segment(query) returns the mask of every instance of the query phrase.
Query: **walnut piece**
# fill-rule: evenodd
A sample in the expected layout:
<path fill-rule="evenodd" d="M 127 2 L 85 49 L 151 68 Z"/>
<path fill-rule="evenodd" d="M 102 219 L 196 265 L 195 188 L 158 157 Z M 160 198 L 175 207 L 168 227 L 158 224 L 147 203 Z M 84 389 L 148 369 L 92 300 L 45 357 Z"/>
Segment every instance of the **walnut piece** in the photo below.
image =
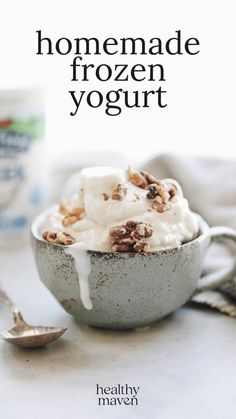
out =
<path fill-rule="evenodd" d="M 166 203 L 163 203 L 159 202 L 156 198 L 152 203 L 151 207 L 157 211 L 157 212 L 162 213 L 163 213 L 169 210 L 170 209 L 170 205 Z"/>
<path fill-rule="evenodd" d="M 75 222 L 79 220 L 80 217 L 73 215 L 66 215 L 62 221 L 62 224 L 66 227 L 70 225 L 75 223 Z"/>
<path fill-rule="evenodd" d="M 71 216 L 75 216 L 80 218 L 82 216 L 85 211 L 85 209 L 81 207 L 77 207 L 79 208 L 71 208 L 69 211 L 69 215 Z"/>
<path fill-rule="evenodd" d="M 112 199 L 115 200 L 122 201 L 124 198 L 127 192 L 127 188 L 122 184 L 118 183 L 113 187 L 112 194 Z"/>
<path fill-rule="evenodd" d="M 135 185 L 144 189 L 145 189 L 146 186 L 148 186 L 148 182 L 145 177 L 140 173 L 142 172 L 135 171 L 130 168 L 128 170 L 128 180 Z"/>
<path fill-rule="evenodd" d="M 158 185 L 161 185 L 161 180 L 158 179 L 152 175 L 145 171 L 140 171 L 141 175 L 145 178 L 148 184 L 149 185 L 154 183 Z"/>
<path fill-rule="evenodd" d="M 75 243 L 75 239 L 68 233 L 64 232 L 57 232 L 45 231 L 42 235 L 43 238 L 50 243 L 58 244 L 63 245 L 71 245 Z"/>
<path fill-rule="evenodd" d="M 150 249 L 150 243 L 144 240 L 139 240 L 134 246 L 134 251 L 138 253 L 143 252 L 148 252 Z"/>
<path fill-rule="evenodd" d="M 73 224 L 79 220 L 85 212 L 85 209 L 83 208 L 72 208 L 67 205 L 66 201 L 62 201 L 59 208 L 59 212 L 63 214 L 64 216 L 63 221 L 62 219 L 62 224 L 66 227 L 72 224 Z"/>
<path fill-rule="evenodd" d="M 148 191 L 147 196 L 147 198 L 150 199 L 154 199 L 158 196 L 162 199 L 162 203 L 166 204 L 170 198 L 170 195 L 165 186 L 166 185 L 160 184 L 161 185 L 153 184 L 152 184 L 148 186 L 149 193 Z"/>
<path fill-rule="evenodd" d="M 170 209 L 170 204 L 169 202 L 171 198 L 175 195 L 176 191 L 176 189 L 172 184 L 166 185 L 162 183 L 158 184 L 154 183 L 149 185 L 147 189 L 148 189 L 147 198 L 151 200 L 152 200 L 151 207 L 160 213 L 164 213 Z"/>
<path fill-rule="evenodd" d="M 170 183 L 166 186 L 167 188 L 167 190 L 170 196 L 169 200 L 170 198 L 170 200 L 176 195 L 177 191 L 177 189 L 175 185 L 171 183 Z"/>
<path fill-rule="evenodd" d="M 111 250 L 114 252 L 133 252 L 133 246 L 131 244 L 123 243 L 114 243 L 113 245 L 112 243 Z"/>
<path fill-rule="evenodd" d="M 104 201 L 110 200 L 109 199 L 109 195 L 106 193 L 101 194 L 103 195 Z"/>
<path fill-rule="evenodd" d="M 136 227 L 131 233 L 132 237 L 136 238 L 134 239 L 146 238 L 151 237 L 151 236 L 153 232 L 152 228 L 150 224 L 139 222 L 141 223 L 137 223 Z"/>
<path fill-rule="evenodd" d="M 128 173 L 128 177 L 131 182 L 137 186 L 147 190 L 147 199 L 152 200 L 151 207 L 157 211 L 157 212 L 162 213 L 170 209 L 170 202 L 172 198 L 177 194 L 177 190 L 174 184 L 170 183 L 165 184 L 165 183 L 144 171 L 138 172 L 134 171 L 129 167 Z"/>
<path fill-rule="evenodd" d="M 125 225 L 117 226 L 110 229 L 109 234 L 111 241 L 111 247 L 112 251 L 119 252 L 138 252 L 149 251 L 150 247 L 149 243 L 145 239 L 151 237 L 153 230 L 150 224 L 143 222 L 128 221 Z M 142 242 L 139 244 L 137 243 Z"/>
<path fill-rule="evenodd" d="M 135 185 L 140 187 L 144 189 L 148 188 L 149 185 L 154 184 L 161 185 L 161 180 L 158 179 L 148 173 L 144 171 L 139 172 L 134 170 L 130 168 L 128 170 L 128 180 Z"/>
<path fill-rule="evenodd" d="M 131 227 L 127 226 L 127 224 L 124 226 L 120 226 L 114 227 L 110 229 L 109 234 L 113 245 L 114 244 L 118 244 L 133 245 L 135 242 L 134 236 L 133 238 L 131 234 L 133 232 L 132 231 Z"/>
<path fill-rule="evenodd" d="M 150 199 L 154 199 L 158 194 L 158 185 L 154 183 L 150 185 L 149 184 L 148 189 L 147 198 Z"/>

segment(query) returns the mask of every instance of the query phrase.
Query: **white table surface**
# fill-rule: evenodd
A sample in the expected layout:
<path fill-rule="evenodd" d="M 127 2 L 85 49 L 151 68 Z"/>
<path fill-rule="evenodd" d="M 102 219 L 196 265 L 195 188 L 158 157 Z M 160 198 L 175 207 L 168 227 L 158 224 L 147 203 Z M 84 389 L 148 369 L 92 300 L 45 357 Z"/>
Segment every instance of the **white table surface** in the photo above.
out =
<path fill-rule="evenodd" d="M 23 311 L 25 319 L 34 324 L 68 326 L 68 330 L 61 340 L 44 348 L 32 350 L 23 350 L 0 341 L 0 419 L 34 419 L 123 418 L 192 419 L 199 418 L 230 419 L 236 417 L 236 320 L 214 312 L 186 307 L 179 310 L 173 315 L 144 330 L 128 332 L 114 332 L 88 328 L 73 320 L 59 305 L 39 281 L 30 249 L 26 248 L 18 251 L 0 251 L 0 283 Z M 114 386 L 119 383 L 140 386 L 138 406 L 111 406 L 101 407 L 97 405 L 96 387 L 97 383 L 103 386 Z M 10 324 L 6 311 L 0 307 L 0 328 Z"/>

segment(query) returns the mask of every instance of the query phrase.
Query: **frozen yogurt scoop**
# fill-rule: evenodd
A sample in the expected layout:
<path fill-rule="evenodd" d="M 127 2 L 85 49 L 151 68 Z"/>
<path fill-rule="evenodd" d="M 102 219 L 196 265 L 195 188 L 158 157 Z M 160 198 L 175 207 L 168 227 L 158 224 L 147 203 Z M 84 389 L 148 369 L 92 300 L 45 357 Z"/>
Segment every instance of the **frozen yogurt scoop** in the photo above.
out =
<path fill-rule="evenodd" d="M 138 252 L 157 251 L 163 249 L 176 247 L 195 238 L 199 228 L 196 216 L 189 208 L 188 202 L 184 197 L 180 185 L 174 179 L 158 179 L 148 173 L 135 171 L 130 168 L 126 170 L 107 167 L 93 167 L 81 171 L 78 188 L 74 195 L 68 200 L 44 213 L 41 231 L 43 238 L 49 242 L 64 245 L 80 244 L 84 249 L 108 252 Z"/>

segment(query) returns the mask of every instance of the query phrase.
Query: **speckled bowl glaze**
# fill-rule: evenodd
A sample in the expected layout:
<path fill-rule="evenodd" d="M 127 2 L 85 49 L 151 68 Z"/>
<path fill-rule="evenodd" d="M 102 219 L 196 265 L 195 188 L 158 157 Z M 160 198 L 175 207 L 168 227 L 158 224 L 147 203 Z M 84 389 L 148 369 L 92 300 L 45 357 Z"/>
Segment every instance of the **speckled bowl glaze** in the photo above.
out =
<path fill-rule="evenodd" d="M 196 289 L 198 280 L 201 275 L 205 253 L 210 241 L 210 229 L 204 220 L 199 217 L 200 230 L 197 238 L 176 248 L 156 252 L 142 253 L 110 253 L 94 251 L 88 251 L 91 263 L 91 272 L 89 278 L 90 295 L 93 305 L 93 310 L 86 310 L 81 302 L 79 281 L 74 259 L 71 255 L 65 253 L 66 246 L 51 244 L 41 239 L 37 234 L 39 221 L 36 219 L 32 227 L 32 242 L 35 259 L 39 275 L 42 281 L 64 308 L 68 312 L 82 322 L 92 326 L 116 329 L 125 329 L 145 326 L 169 314 L 187 302 Z"/>

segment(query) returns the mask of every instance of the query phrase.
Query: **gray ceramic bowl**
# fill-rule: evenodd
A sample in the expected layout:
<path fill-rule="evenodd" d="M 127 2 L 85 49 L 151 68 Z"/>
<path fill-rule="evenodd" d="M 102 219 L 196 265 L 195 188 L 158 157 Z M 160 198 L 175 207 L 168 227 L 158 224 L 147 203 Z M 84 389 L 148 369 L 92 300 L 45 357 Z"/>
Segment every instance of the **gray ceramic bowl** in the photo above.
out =
<path fill-rule="evenodd" d="M 88 251 L 91 263 L 91 272 L 89 278 L 90 295 L 93 305 L 93 310 L 86 310 L 80 300 L 80 287 L 74 259 L 71 255 L 65 253 L 66 246 L 50 244 L 38 236 L 38 228 L 41 217 L 37 217 L 32 226 L 32 242 L 35 259 L 39 275 L 42 281 L 64 308 L 68 312 L 82 322 L 92 326 L 116 329 L 125 329 L 145 326 L 169 314 L 187 302 L 197 288 L 197 284 L 202 272 L 204 257 L 212 236 L 228 235 L 222 229 L 215 234 L 199 216 L 200 229 L 199 236 L 190 242 L 173 249 L 147 253 L 110 253 L 94 251 Z M 219 274 L 215 279 L 220 283 L 225 279 Z"/>

